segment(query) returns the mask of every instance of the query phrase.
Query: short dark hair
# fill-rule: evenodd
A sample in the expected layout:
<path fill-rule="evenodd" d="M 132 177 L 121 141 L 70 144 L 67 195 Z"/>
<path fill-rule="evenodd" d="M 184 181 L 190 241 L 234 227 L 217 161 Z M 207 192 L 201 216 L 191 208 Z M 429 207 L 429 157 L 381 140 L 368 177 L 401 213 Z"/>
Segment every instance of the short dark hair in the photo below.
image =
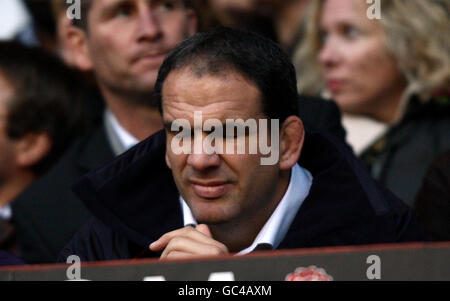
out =
<path fill-rule="evenodd" d="M 292 115 L 298 115 L 298 96 L 295 70 L 286 53 L 274 42 L 269 39 L 250 31 L 220 27 L 210 31 L 197 34 L 181 43 L 170 52 L 160 68 L 155 86 L 155 91 L 160 110 L 162 114 L 162 90 L 164 82 L 171 72 L 185 67 L 189 67 L 200 76 L 204 74 L 219 75 L 231 70 L 236 71 L 257 85 L 262 95 L 262 102 L 263 112 L 269 119 L 279 119 L 281 123 L 288 117 Z"/>
<path fill-rule="evenodd" d="M 11 139 L 19 139 L 30 133 L 47 133 L 52 143 L 51 149 L 45 157 L 32 168 L 33 172 L 40 174 L 46 171 L 56 160 L 76 137 L 84 133 L 87 126 L 84 107 L 79 86 L 79 78 L 74 71 L 69 69 L 55 56 L 37 48 L 28 48 L 16 42 L 0 42 L 0 74 L 7 82 L 11 84 L 14 91 L 12 99 L 7 101 L 6 135 Z"/>

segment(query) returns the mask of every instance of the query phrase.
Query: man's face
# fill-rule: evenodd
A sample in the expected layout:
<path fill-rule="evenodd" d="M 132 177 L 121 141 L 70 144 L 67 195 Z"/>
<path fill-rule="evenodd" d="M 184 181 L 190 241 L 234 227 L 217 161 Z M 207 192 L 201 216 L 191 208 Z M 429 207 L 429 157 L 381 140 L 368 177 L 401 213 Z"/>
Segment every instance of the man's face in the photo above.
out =
<path fill-rule="evenodd" d="M 94 70 L 100 86 L 119 93 L 141 93 L 146 94 L 152 92 L 157 76 L 158 69 L 169 51 L 182 41 L 196 32 L 196 18 L 193 11 L 184 7 L 182 0 L 94 0 L 89 11 L 88 18 L 87 46 L 89 59 Z"/>
<path fill-rule="evenodd" d="M 14 144 L 7 135 L 6 131 L 7 125 L 7 117 L 8 111 L 7 106 L 7 102 L 10 101 L 14 94 L 13 88 L 9 82 L 0 74 L 0 187 L 7 179 L 11 173 L 14 168 L 15 156 L 15 151 Z"/>
<path fill-rule="evenodd" d="M 171 72 L 165 81 L 162 89 L 163 109 L 163 118 L 166 125 L 167 143 L 166 161 L 172 171 L 175 182 L 180 193 L 187 203 L 199 223 L 214 224 L 251 222 L 256 216 L 267 216 L 267 212 L 273 209 L 274 196 L 278 190 L 279 165 L 261 165 L 261 153 L 250 154 L 247 150 L 245 154 L 230 153 L 220 154 L 206 154 L 203 149 L 199 154 L 175 154 L 171 147 L 173 139 L 177 139 L 178 132 L 171 132 L 170 124 L 177 119 L 186 119 L 194 130 L 194 111 L 202 111 L 203 122 L 209 119 L 219 119 L 223 125 L 227 119 L 258 120 L 266 118 L 262 112 L 261 94 L 256 84 L 234 71 L 226 71 L 220 75 L 209 75 L 197 76 L 187 68 Z M 231 139 L 228 132 L 224 139 Z M 245 134 L 246 144 L 250 138 Z M 203 137 L 209 134 L 203 131 Z M 237 139 L 233 134 L 232 139 Z"/>

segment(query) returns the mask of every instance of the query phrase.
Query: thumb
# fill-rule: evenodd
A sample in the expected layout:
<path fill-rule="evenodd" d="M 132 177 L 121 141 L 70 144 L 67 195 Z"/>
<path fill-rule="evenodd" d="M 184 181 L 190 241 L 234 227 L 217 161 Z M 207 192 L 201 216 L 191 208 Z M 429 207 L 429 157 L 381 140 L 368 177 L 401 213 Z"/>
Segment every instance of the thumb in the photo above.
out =
<path fill-rule="evenodd" d="M 212 238 L 212 235 L 210 231 L 208 226 L 205 224 L 199 224 L 196 228 L 196 230 L 209 237 Z"/>

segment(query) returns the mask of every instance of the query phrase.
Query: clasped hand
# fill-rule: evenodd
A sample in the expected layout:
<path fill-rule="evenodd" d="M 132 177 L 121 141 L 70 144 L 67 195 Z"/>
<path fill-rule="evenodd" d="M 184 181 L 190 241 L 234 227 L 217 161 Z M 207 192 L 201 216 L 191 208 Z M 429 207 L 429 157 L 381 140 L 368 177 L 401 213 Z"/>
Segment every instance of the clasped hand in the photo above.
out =
<path fill-rule="evenodd" d="M 163 251 L 160 259 L 177 259 L 197 257 L 208 256 L 215 256 L 228 254 L 229 252 L 225 245 L 213 239 L 210 231 L 207 225 L 201 224 L 196 227 L 189 226 L 164 234 L 156 241 L 149 246 L 150 250 L 156 252 Z"/>

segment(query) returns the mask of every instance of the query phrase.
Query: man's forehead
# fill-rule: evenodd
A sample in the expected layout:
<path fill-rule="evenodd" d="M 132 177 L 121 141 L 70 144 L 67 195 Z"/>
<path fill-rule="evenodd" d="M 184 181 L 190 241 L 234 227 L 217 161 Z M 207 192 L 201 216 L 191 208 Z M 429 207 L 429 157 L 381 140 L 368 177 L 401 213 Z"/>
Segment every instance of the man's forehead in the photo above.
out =
<path fill-rule="evenodd" d="M 142 3 L 146 3 L 150 5 L 153 4 L 158 4 L 168 0 L 88 0 L 86 1 L 91 1 L 92 5 L 99 5 L 103 7 L 104 6 L 109 6 L 124 3 L 136 4 L 140 2 Z M 184 4 L 186 2 L 183 0 L 171 0 L 171 2 Z"/>
<path fill-rule="evenodd" d="M 174 96 L 182 96 L 186 93 L 193 94 L 200 92 L 207 93 L 212 93 L 221 90 L 228 93 L 223 95 L 219 94 L 210 94 L 211 98 L 206 99 L 202 101 L 195 97 L 191 100 L 199 100 L 199 105 L 212 104 L 218 102 L 221 97 L 228 98 L 228 96 L 240 97 L 253 96 L 258 99 L 262 97 L 262 93 L 256 83 L 246 77 L 239 72 L 230 68 L 219 72 L 200 71 L 194 67 L 189 66 L 174 70 L 169 73 L 164 81 L 162 89 L 162 97 L 164 100 L 174 98 Z M 236 88 L 241 88 L 237 92 Z"/>
<path fill-rule="evenodd" d="M 202 111 L 205 115 L 219 119 L 251 117 L 255 118 L 259 116 L 261 111 L 261 94 L 256 84 L 249 80 L 239 73 L 234 71 L 229 71 L 218 74 L 206 74 L 198 75 L 195 71 L 185 68 L 180 70 L 175 70 L 168 75 L 164 83 L 162 91 L 163 109 L 164 116 L 175 115 L 193 115 L 193 111 Z"/>

